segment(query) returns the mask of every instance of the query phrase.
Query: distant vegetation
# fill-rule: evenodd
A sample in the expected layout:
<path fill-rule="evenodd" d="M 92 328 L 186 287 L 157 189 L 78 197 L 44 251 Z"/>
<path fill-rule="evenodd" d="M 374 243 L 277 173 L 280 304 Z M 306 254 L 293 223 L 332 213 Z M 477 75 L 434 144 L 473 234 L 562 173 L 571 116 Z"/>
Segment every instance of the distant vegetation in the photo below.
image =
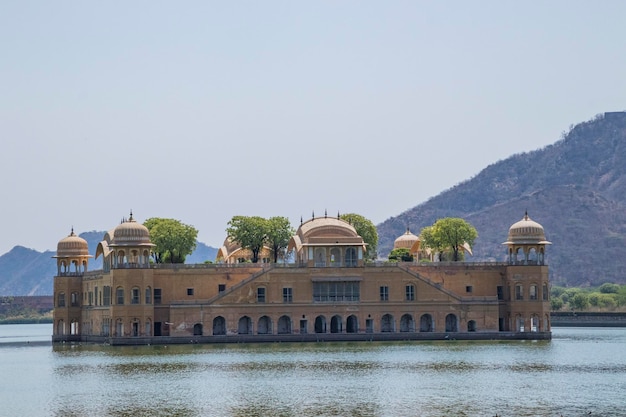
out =
<path fill-rule="evenodd" d="M 622 285 L 611 283 L 604 283 L 598 287 L 592 288 L 569 288 L 558 286 L 552 286 L 551 293 L 551 307 L 553 311 L 577 311 L 600 312 L 626 312 L 626 285 Z"/>

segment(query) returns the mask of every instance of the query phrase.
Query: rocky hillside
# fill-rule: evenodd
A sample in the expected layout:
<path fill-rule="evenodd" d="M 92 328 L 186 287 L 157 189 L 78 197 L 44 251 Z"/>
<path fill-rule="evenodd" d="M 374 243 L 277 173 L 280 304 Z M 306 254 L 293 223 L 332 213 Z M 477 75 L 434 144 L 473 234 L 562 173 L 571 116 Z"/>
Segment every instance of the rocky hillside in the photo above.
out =
<path fill-rule="evenodd" d="M 531 218 L 544 226 L 547 238 L 554 244 L 547 249 L 547 259 L 550 265 L 552 282 L 561 285 L 586 286 L 607 282 L 626 283 L 626 258 L 619 255 L 626 245 L 626 112 L 604 114 L 574 127 L 557 143 L 536 151 L 516 155 L 487 167 L 476 176 L 377 226 L 379 234 L 379 253 L 385 256 L 393 246 L 393 241 L 409 226 L 417 235 L 422 227 L 430 225 L 438 218 L 450 216 L 465 218 L 477 228 L 479 237 L 475 243 L 473 261 L 506 259 L 506 249 L 500 244 L 506 240 L 509 226 L 522 218 L 527 209 Z"/>

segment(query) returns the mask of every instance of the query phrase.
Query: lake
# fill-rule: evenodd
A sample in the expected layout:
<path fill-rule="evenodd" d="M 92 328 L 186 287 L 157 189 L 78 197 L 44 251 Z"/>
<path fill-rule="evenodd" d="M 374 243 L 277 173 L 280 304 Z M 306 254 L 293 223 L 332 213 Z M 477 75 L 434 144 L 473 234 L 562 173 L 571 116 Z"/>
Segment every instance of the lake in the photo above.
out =
<path fill-rule="evenodd" d="M 554 328 L 552 341 L 480 341 L 311 343 L 291 343 L 117 347 L 97 345 L 50 345 L 51 324 L 0 325 L 0 416 L 393 416 L 584 416 L 625 416 L 626 410 L 626 328 Z"/>

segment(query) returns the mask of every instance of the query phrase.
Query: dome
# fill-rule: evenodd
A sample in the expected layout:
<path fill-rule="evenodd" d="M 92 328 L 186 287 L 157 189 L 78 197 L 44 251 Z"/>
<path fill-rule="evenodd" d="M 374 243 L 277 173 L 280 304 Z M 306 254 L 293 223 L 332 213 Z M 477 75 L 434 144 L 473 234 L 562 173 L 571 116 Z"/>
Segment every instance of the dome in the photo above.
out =
<path fill-rule="evenodd" d="M 146 244 L 151 245 L 149 230 L 143 225 L 134 220 L 131 213 L 130 218 L 119 225 L 113 230 L 113 238 L 110 246 L 137 246 Z"/>
<path fill-rule="evenodd" d="M 393 248 L 396 249 L 400 248 L 404 248 L 411 249 L 415 243 L 415 242 L 419 241 L 419 237 L 414 234 L 410 232 L 409 228 L 407 228 L 406 232 L 395 240 Z"/>
<path fill-rule="evenodd" d="M 86 240 L 76 235 L 72 229 L 70 235 L 60 240 L 57 245 L 57 252 L 56 257 L 74 257 L 89 256 L 88 245 Z"/>
<path fill-rule="evenodd" d="M 536 222 L 530 219 L 526 212 L 523 219 L 517 222 L 510 227 L 507 241 L 503 244 L 551 244 L 546 239 L 543 226 Z"/>

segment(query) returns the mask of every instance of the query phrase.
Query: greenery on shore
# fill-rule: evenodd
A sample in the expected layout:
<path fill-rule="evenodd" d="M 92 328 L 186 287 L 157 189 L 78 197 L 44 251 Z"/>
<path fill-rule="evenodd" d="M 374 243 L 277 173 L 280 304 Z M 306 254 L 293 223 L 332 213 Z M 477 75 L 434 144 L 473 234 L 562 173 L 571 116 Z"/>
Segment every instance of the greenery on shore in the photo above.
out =
<path fill-rule="evenodd" d="M 551 307 L 552 311 L 577 311 L 600 312 L 626 312 L 626 285 L 622 285 L 611 283 L 605 283 L 597 287 L 592 287 L 588 288 L 552 286 L 551 293 Z"/>

